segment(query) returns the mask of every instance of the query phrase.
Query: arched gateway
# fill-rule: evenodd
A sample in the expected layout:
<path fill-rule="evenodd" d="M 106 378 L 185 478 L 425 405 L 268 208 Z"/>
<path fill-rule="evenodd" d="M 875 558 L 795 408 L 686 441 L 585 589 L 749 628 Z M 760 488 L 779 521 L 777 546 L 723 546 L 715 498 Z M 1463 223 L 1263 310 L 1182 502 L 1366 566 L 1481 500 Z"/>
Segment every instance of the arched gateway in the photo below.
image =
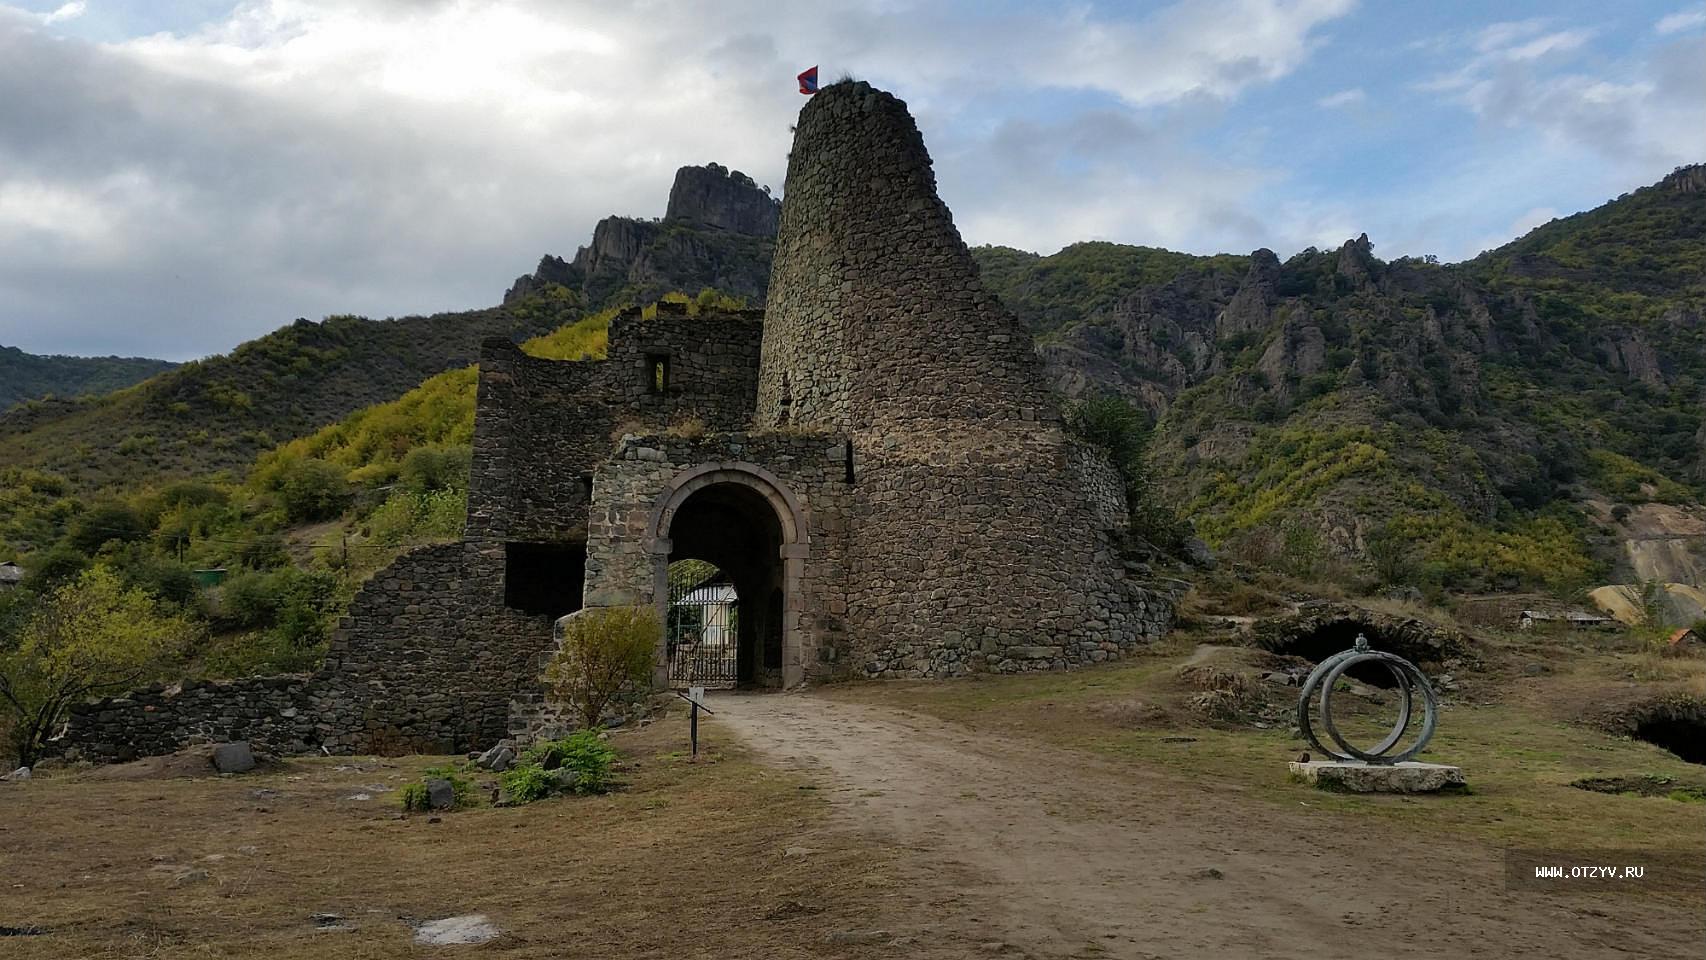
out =
<path fill-rule="evenodd" d="M 798 591 L 811 544 L 805 517 L 798 500 L 783 481 L 756 464 L 741 462 L 706 463 L 681 471 L 670 480 L 654 506 L 646 526 L 645 546 L 652 558 L 655 602 L 661 620 L 670 621 L 670 564 L 692 559 L 712 565 L 731 582 L 736 599 L 737 679 L 742 686 L 793 687 L 804 678 Z M 673 651 L 660 648 L 656 684 L 669 684 Z M 671 645 L 678 638 L 667 636 L 661 642 Z"/>

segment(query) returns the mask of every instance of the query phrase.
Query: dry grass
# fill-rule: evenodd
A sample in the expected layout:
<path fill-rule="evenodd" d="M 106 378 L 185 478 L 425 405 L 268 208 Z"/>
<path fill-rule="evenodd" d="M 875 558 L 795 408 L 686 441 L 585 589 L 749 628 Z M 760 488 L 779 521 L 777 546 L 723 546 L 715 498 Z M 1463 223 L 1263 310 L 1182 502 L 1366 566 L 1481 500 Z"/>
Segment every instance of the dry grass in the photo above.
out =
<path fill-rule="evenodd" d="M 375 793 L 369 802 L 345 799 L 372 785 L 398 785 L 444 758 L 293 760 L 272 771 L 236 778 L 100 781 L 65 775 L 0 787 L 0 849 L 5 849 L 0 927 L 40 927 L 45 935 L 7 938 L 0 954 L 20 958 L 129 957 L 387 958 L 421 955 L 411 941 L 413 922 L 483 912 L 504 930 L 502 938 L 478 949 L 482 957 L 789 957 L 882 955 L 883 946 L 824 943 L 826 931 L 906 928 L 912 907 L 898 852 L 826 827 L 825 805 L 806 781 L 759 766 L 737 750 L 711 751 L 694 764 L 681 755 L 685 724 L 677 717 L 616 738 L 625 756 L 625 789 L 604 797 L 555 799 L 515 809 L 482 809 L 397 820 L 396 793 Z M 340 914 L 353 931 L 320 932 L 311 917 L 318 913 Z"/>
<path fill-rule="evenodd" d="M 1706 861 L 1706 805 L 1681 803 L 1661 797 L 1613 796 L 1572 788 L 1572 781 L 1592 777 L 1651 775 L 1693 781 L 1703 770 L 1651 745 L 1608 735 L 1557 709 L 1558 701 L 1630 685 L 1613 656 L 1585 653 L 1588 679 L 1563 663 L 1558 674 L 1488 680 L 1469 674 L 1472 697 L 1451 699 L 1442 716 L 1438 735 L 1423 759 L 1463 765 L 1473 792 L 1469 795 L 1426 799 L 1330 794 L 1289 782 L 1285 762 L 1306 748 L 1284 720 L 1261 730 L 1250 723 L 1232 725 L 1187 708 L 1194 685 L 1180 677 L 1181 654 L 1174 650 L 1102 668 L 1050 676 L 980 677 L 957 683 L 860 684 L 838 689 L 832 695 L 937 715 L 1001 734 L 1039 739 L 1067 749 L 1087 751 L 1194 781 L 1217 783 L 1289 808 L 1303 803 L 1339 817 L 1348 832 L 1366 817 L 1395 822 L 1421 836 L 1457 836 L 1498 845 L 1640 849 L 1694 866 Z M 1392 701 L 1366 700 L 1343 698 L 1355 716 L 1345 727 L 1354 740 L 1366 739 L 1395 708 Z M 1295 702 L 1296 688 L 1259 685 L 1270 709 Z M 1212 675 L 1190 667 L 1210 688 L 1217 686 Z"/>

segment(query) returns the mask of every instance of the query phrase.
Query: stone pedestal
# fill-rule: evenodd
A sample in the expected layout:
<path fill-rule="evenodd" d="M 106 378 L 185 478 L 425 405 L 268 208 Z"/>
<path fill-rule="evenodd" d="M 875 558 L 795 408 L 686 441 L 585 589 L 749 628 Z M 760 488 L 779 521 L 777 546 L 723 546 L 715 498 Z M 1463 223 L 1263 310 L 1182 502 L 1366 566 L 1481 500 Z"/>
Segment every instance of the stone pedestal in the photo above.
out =
<path fill-rule="evenodd" d="M 1430 763 L 1406 762 L 1390 765 L 1369 764 L 1355 761 L 1293 761 L 1289 765 L 1292 775 L 1306 782 L 1325 789 L 1357 793 L 1429 793 L 1447 789 L 1464 787 L 1466 783 L 1460 767 Z"/>

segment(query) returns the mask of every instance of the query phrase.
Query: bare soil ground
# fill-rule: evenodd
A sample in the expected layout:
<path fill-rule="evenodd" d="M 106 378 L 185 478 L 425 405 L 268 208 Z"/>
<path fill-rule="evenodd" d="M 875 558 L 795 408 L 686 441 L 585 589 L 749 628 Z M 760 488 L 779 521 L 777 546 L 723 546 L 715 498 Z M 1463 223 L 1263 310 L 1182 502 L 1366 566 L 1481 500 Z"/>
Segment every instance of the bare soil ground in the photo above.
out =
<path fill-rule="evenodd" d="M 1166 686 L 1164 664 L 1140 664 L 1064 676 L 986 679 L 960 684 L 889 684 L 833 689 L 824 694 L 727 698 L 715 720 L 776 762 L 822 777 L 842 821 L 907 845 L 923 860 L 955 867 L 954 912 L 936 933 L 946 939 L 984 942 L 987 950 L 1034 957 L 1679 957 L 1706 956 L 1706 807 L 1656 798 L 1607 797 L 1549 781 L 1544 761 L 1533 784 L 1474 760 L 1513 747 L 1494 732 L 1508 717 L 1483 725 L 1488 749 L 1477 749 L 1473 733 L 1455 743 L 1481 793 L 1466 797 L 1346 797 L 1287 782 L 1284 761 L 1297 750 L 1280 735 L 1212 729 L 1124 731 L 1109 726 L 1105 705 Z M 1505 848 L 1545 846 L 1550 835 L 1562 846 L 1585 838 L 1592 849 L 1636 846 L 1653 880 L 1613 890 L 1506 884 Z M 1532 821 L 1501 833 L 1506 815 Z M 1512 808 L 1513 794 L 1535 801 Z M 1588 822 L 1559 825 L 1586 812 Z M 1542 738 L 1537 754 L 1557 745 Z"/>
<path fill-rule="evenodd" d="M 928 922 L 930 907 L 902 850 L 876 838 L 835 828 L 822 797 L 795 774 L 768 769 L 728 742 L 691 763 L 683 755 L 686 723 L 674 716 L 614 740 L 627 758 L 624 789 L 603 797 L 553 799 L 511 810 L 488 808 L 398 819 L 395 787 L 445 758 L 325 758 L 297 760 L 241 777 L 182 777 L 199 765 L 156 762 L 0 785 L 0 958 L 381 958 L 429 956 L 638 958 L 871 957 L 892 955 L 887 944 Z M 503 931 L 499 939 L 477 947 L 417 947 L 411 940 L 417 922 L 483 912 Z M 938 941 L 916 947 L 919 957 L 955 956 L 958 948 Z"/>

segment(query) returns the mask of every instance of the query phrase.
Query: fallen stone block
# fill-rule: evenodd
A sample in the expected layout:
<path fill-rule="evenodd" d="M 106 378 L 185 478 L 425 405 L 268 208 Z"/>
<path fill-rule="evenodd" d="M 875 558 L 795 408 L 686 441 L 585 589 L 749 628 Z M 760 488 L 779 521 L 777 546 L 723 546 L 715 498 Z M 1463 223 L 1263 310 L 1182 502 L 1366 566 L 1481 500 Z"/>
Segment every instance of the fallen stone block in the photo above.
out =
<path fill-rule="evenodd" d="M 220 774 L 232 774 L 243 773 L 253 770 L 257 764 L 251 748 L 247 742 L 240 741 L 216 745 L 213 749 L 211 760 L 214 767 Z"/>
<path fill-rule="evenodd" d="M 1390 793 L 1411 794 L 1463 788 L 1467 785 L 1460 767 L 1411 761 L 1391 765 L 1371 764 L 1354 761 L 1292 761 L 1289 765 L 1291 774 L 1305 782 L 1324 789 L 1358 793 Z"/>

